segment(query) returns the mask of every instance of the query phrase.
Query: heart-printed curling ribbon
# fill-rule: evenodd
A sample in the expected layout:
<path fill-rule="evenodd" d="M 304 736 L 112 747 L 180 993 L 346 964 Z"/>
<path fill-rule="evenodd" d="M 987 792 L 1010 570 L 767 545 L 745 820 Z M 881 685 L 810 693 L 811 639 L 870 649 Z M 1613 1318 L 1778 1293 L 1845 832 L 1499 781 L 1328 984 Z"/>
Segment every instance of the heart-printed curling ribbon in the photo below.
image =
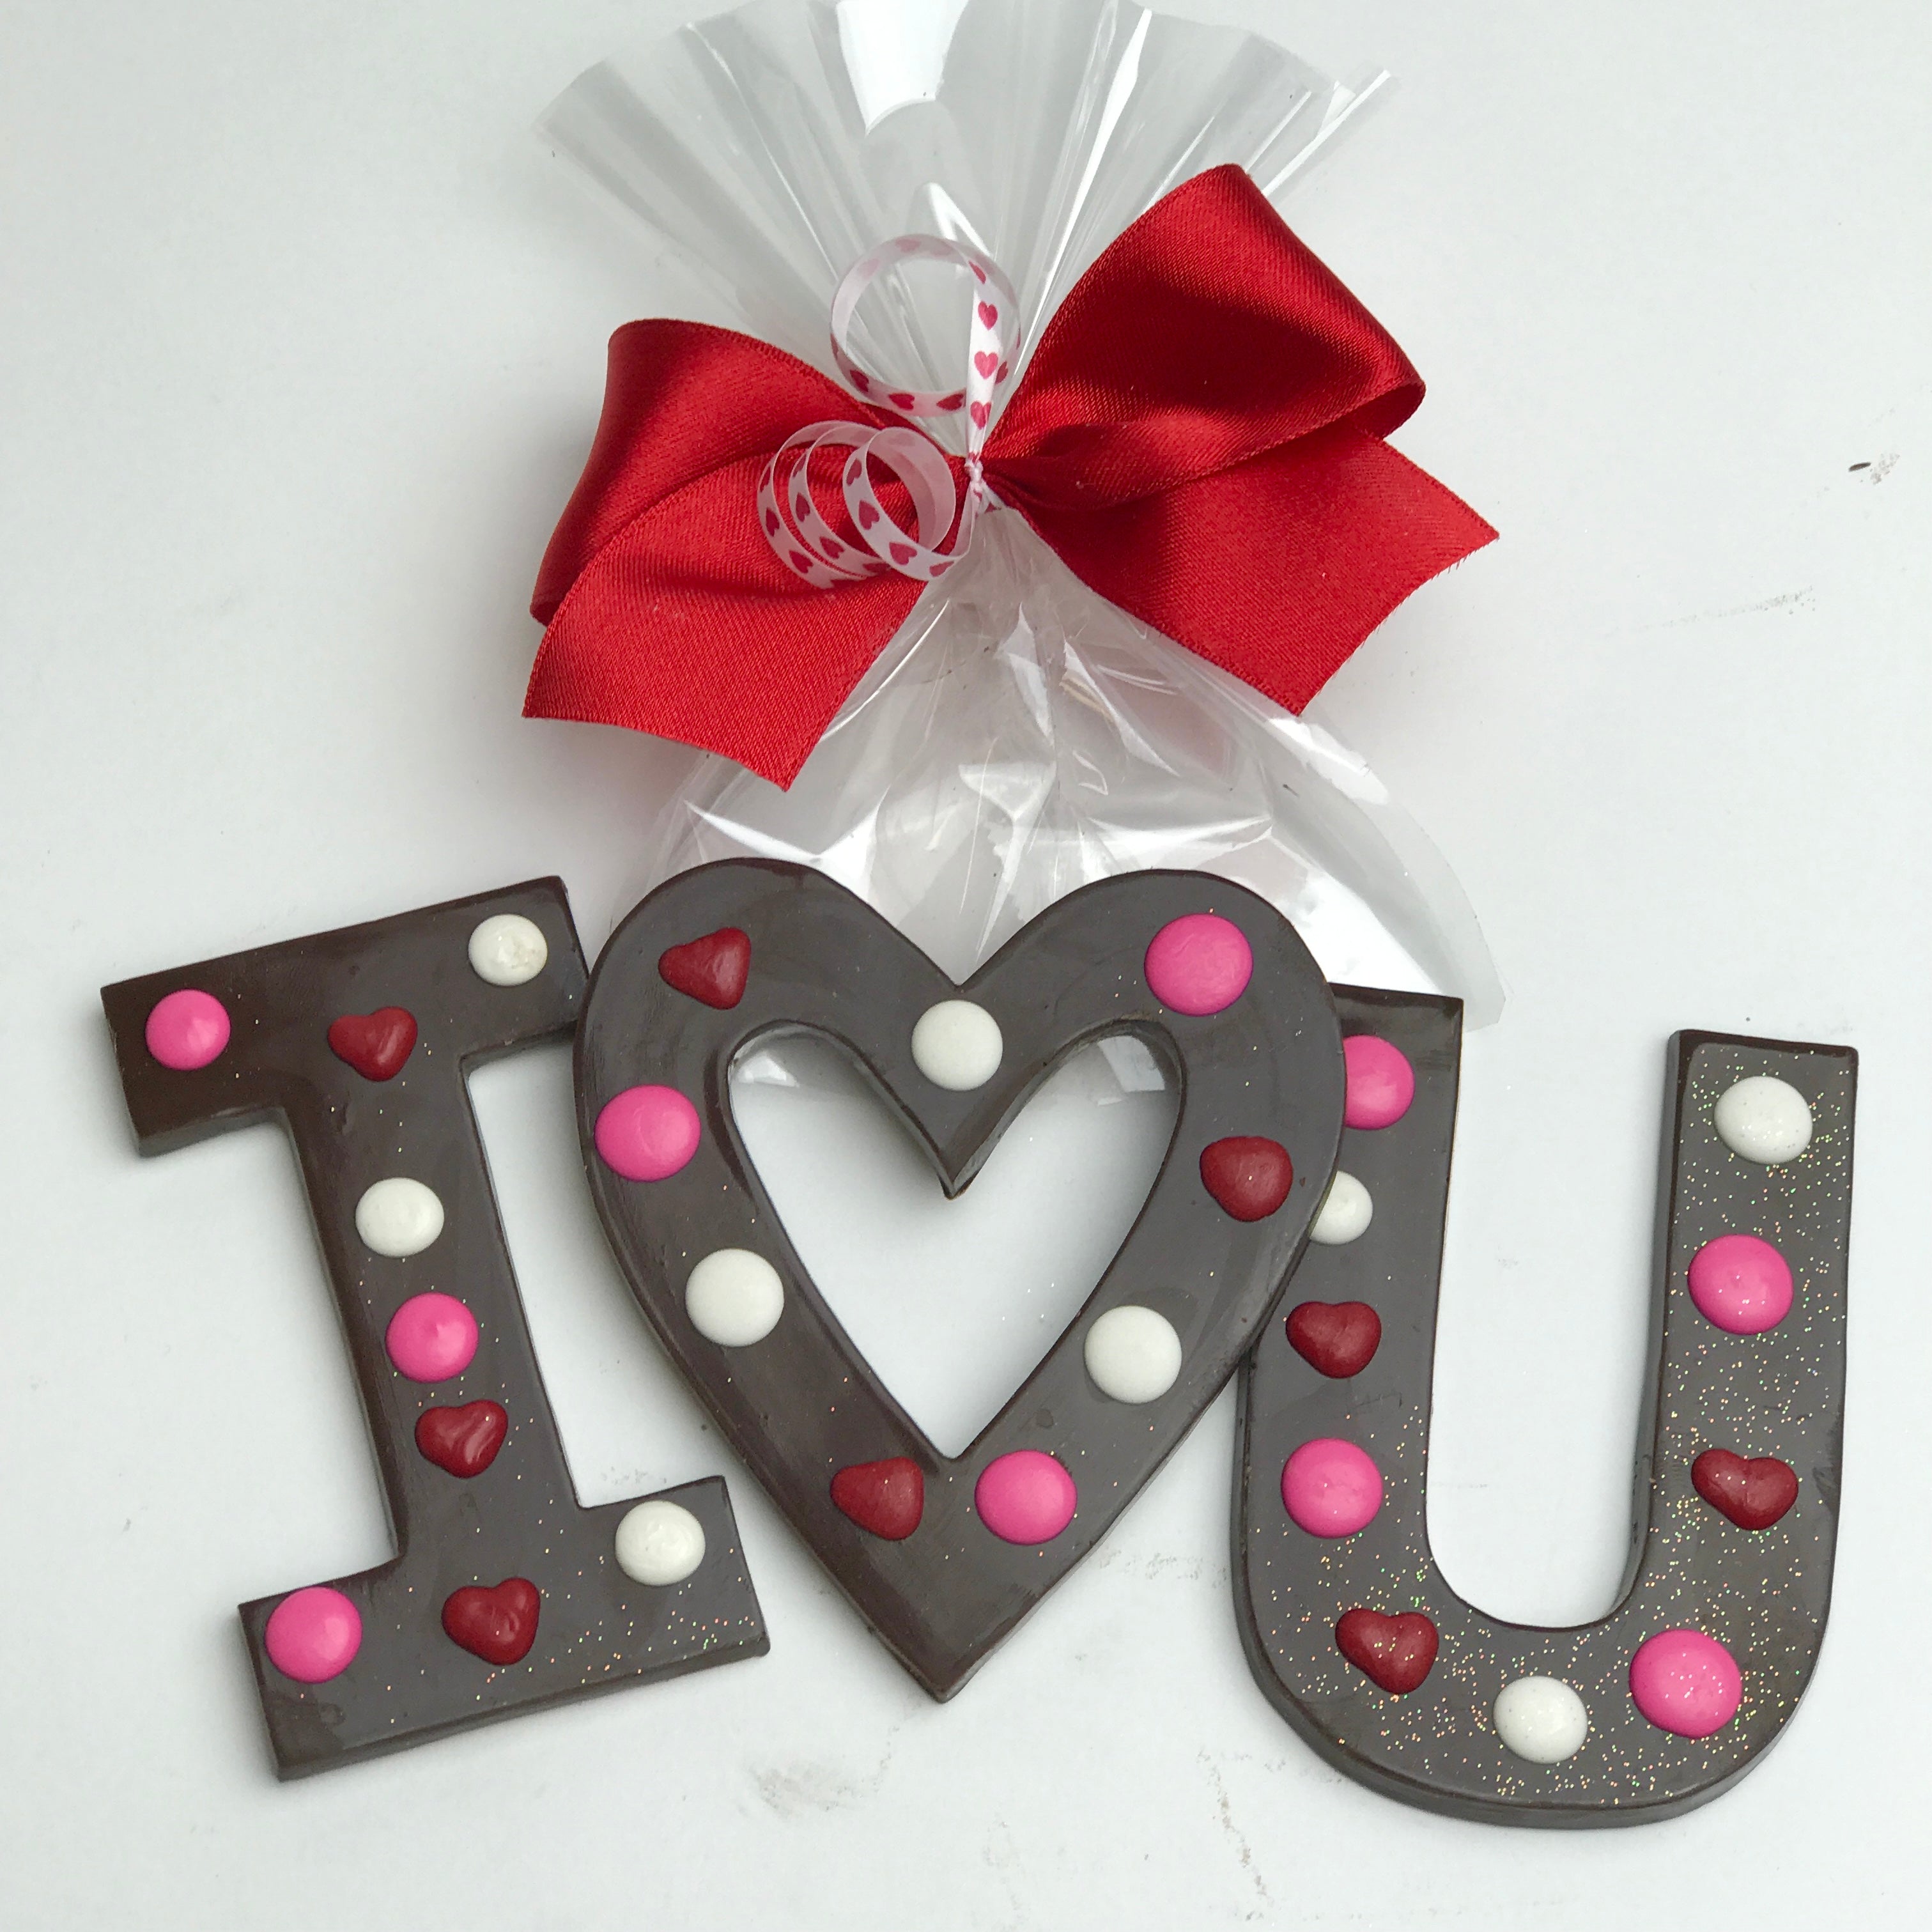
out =
<path fill-rule="evenodd" d="M 925 590 L 963 555 L 977 518 L 997 506 L 1018 514 L 1095 592 L 1293 711 L 1300 710 L 1374 628 L 1416 587 L 1495 536 L 1481 518 L 1383 440 L 1420 402 L 1423 383 L 1394 340 L 1292 233 L 1239 167 L 1208 170 L 1172 191 L 1109 244 L 1072 288 L 999 407 L 999 389 L 1019 364 L 1012 290 L 985 254 L 935 236 L 902 236 L 872 250 L 842 280 L 832 309 L 833 358 L 849 389 L 786 352 L 737 332 L 662 319 L 630 323 L 613 336 L 604 412 L 585 471 L 547 550 L 530 608 L 548 627 L 526 695 L 526 714 L 617 724 L 716 751 L 784 785 Z M 847 332 L 864 289 L 890 266 L 918 258 L 962 263 L 976 286 L 964 382 L 944 394 L 896 388 L 852 358 Z M 848 528 L 834 530 L 814 495 L 814 458 L 836 452 Z M 964 411 L 968 453 L 950 456 L 912 424 Z"/>
<path fill-rule="evenodd" d="M 757 498 L 758 520 L 775 554 L 807 584 L 826 590 L 888 568 L 921 582 L 939 578 L 970 548 L 975 520 L 989 501 L 982 461 L 997 388 L 1006 382 L 1019 345 L 1017 297 L 1004 273 L 982 251 L 962 243 L 928 236 L 904 235 L 861 256 L 843 278 L 831 306 L 831 344 L 834 362 L 856 392 L 908 420 L 961 415 L 966 423 L 965 488 L 962 499 L 944 452 L 916 430 L 829 421 L 812 423 L 789 436 L 761 474 Z M 968 269 L 974 280 L 964 381 L 946 393 L 897 387 L 858 364 L 850 349 L 850 328 L 862 297 L 882 273 L 915 260 L 940 261 Z M 812 494 L 812 460 L 822 449 L 850 449 L 840 479 L 850 524 L 842 539 L 827 525 Z M 914 512 L 914 528 L 902 526 L 876 490 L 871 472 L 874 462 L 899 481 Z"/>

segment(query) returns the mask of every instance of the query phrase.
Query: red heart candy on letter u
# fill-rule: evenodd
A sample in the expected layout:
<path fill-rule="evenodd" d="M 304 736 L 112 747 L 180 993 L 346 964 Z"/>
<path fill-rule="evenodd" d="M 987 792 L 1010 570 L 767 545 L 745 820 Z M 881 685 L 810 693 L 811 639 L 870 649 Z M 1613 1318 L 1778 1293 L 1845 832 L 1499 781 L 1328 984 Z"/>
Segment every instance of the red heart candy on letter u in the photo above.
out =
<path fill-rule="evenodd" d="M 1336 1643 L 1344 1657 L 1387 1693 L 1400 1695 L 1416 1689 L 1427 1676 L 1437 1654 L 1439 1637 L 1432 1620 L 1419 1612 L 1406 1612 L 1390 1616 L 1359 1606 L 1346 1612 L 1336 1625 Z"/>

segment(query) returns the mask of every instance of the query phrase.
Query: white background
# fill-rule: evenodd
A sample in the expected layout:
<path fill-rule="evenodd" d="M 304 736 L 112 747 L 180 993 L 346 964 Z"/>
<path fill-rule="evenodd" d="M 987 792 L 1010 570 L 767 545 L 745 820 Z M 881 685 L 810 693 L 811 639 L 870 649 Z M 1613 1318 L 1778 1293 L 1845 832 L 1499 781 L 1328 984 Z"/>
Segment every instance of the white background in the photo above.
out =
<path fill-rule="evenodd" d="M 482 1100 L 547 1374 L 587 1498 L 728 1474 L 774 1642 L 769 1658 L 633 1690 L 300 1784 L 272 1779 L 232 1606 L 388 1551 L 374 1472 L 290 1161 L 268 1130 L 146 1162 L 133 1154 L 94 991 L 102 982 L 538 874 L 561 872 L 593 945 L 680 755 L 517 713 L 536 628 L 521 613 L 598 407 L 609 330 L 688 300 L 526 131 L 578 70 L 626 39 L 675 25 L 684 0 L 11 0 L 0 26 L 0 1912 L 10 1927 L 1414 1928 L 1920 1923 L 1928 1772 L 1925 1631 L 1932 19 L 1917 0 L 1189 0 L 1342 72 L 1383 62 L 1401 91 L 1300 192 L 1298 229 L 1392 329 L 1431 394 L 1400 444 L 1480 508 L 1504 540 L 1422 591 L 1334 680 L 1318 715 L 1363 750 L 1459 869 L 1513 1000 L 1468 1045 L 1433 1438 L 1432 1528 L 1451 1581 L 1486 1610 L 1554 1622 L 1604 1609 L 1622 1563 L 1664 1041 L 1680 1024 L 1852 1042 L 1864 1054 L 1838 1598 L 1810 1696 L 1779 1748 L 1737 1792 L 1679 1822 L 1544 1836 L 1444 1822 L 1369 1795 L 1324 1769 L 1252 1689 L 1226 1588 L 1224 1399 L 1102 1550 L 950 1706 L 931 1705 L 862 1630 L 674 1383 L 607 1262 L 568 1126 L 567 1067 L 554 1052 L 493 1074 Z"/>

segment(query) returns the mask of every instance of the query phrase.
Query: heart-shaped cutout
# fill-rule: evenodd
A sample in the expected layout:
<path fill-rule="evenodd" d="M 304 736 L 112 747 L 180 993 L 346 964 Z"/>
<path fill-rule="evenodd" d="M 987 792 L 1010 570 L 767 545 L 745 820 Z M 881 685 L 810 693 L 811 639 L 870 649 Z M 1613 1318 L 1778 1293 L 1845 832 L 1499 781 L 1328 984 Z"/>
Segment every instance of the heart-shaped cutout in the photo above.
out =
<path fill-rule="evenodd" d="M 458 1478 L 471 1478 L 489 1468 L 508 1436 L 508 1412 L 495 1401 L 480 1400 L 462 1406 L 431 1407 L 419 1415 L 413 1434 L 418 1450 L 426 1460 Z"/>
<path fill-rule="evenodd" d="M 1738 1527 L 1752 1532 L 1768 1528 L 1780 1520 L 1796 1502 L 1799 1485 L 1797 1475 L 1790 1466 L 1776 1457 L 1746 1458 L 1728 1450 L 1712 1449 L 1702 1453 L 1692 1464 L 1692 1483 L 1701 1496 Z"/>
<path fill-rule="evenodd" d="M 592 1193 L 621 1268 L 659 1337 L 744 1459 L 872 1628 L 933 1695 L 945 1697 L 1107 1530 L 1218 1392 L 1276 1302 L 1334 1167 L 1346 1087 L 1340 1034 L 1327 985 L 1291 926 L 1259 897 L 1205 874 L 1137 872 L 1086 886 L 1046 910 L 962 987 L 854 895 L 809 868 L 774 860 L 728 860 L 680 874 L 653 892 L 615 932 L 594 974 L 576 1048 L 579 1124 Z M 1143 1210 L 1084 1306 L 963 1456 L 944 1456 L 890 1396 L 827 1306 L 794 1249 L 747 1154 L 729 1102 L 730 1068 L 763 1041 L 800 1030 L 830 1038 L 856 1064 L 926 1151 L 945 1192 L 958 1195 L 1048 1072 L 1077 1045 L 1118 1034 L 1138 1038 L 1182 1097 L 1172 1142 Z M 1228 1138 L 1264 1138 L 1286 1154 L 1294 1182 L 1276 1211 L 1249 1221 L 1228 1213 L 1202 1182 L 1202 1151 Z M 729 926 L 748 935 L 750 970 L 740 1004 L 722 1012 L 669 988 L 656 969 L 664 951 Z M 859 1525 L 830 1492 L 837 1473 L 898 1458 L 921 1471 L 924 1508 L 912 1533 L 892 1540 Z M 1220 946 L 1154 949 L 1182 920 L 1220 934 Z"/>
<path fill-rule="evenodd" d="M 790 1243 L 852 1344 L 901 1406 L 946 1456 L 963 1454 L 1079 1310 L 1141 1213 L 1172 1138 L 1179 1098 L 1140 1041 L 1122 1037 L 1077 1048 L 1040 1085 L 992 1150 L 970 1186 L 950 1199 L 936 1180 L 929 1154 L 848 1056 L 828 1042 L 799 1036 L 741 1057 L 732 1074 L 731 1108 L 739 1132 Z M 1069 1200 L 1066 1175 L 1079 1177 L 1076 1198 Z"/>
<path fill-rule="evenodd" d="M 478 1586 L 461 1587 L 446 1599 L 441 1618 L 446 1634 L 458 1646 L 495 1666 L 508 1666 L 522 1660 L 535 1643 L 541 1609 L 541 1595 L 535 1584 L 521 1577 L 509 1577 L 493 1588 Z"/>
<path fill-rule="evenodd" d="M 1310 1300 L 1298 1305 L 1287 1317 L 1286 1331 L 1290 1344 L 1324 1376 L 1342 1380 L 1357 1375 L 1367 1366 L 1379 1346 L 1382 1330 L 1379 1317 L 1371 1305 L 1356 1300 L 1333 1304 Z"/>
<path fill-rule="evenodd" d="M 418 1036 L 418 1023 L 412 1013 L 401 1006 L 386 1006 L 366 1015 L 344 1015 L 334 1020 L 328 1028 L 327 1042 L 336 1056 L 371 1082 L 387 1082 L 399 1072 L 411 1053 Z"/>
<path fill-rule="evenodd" d="M 1399 1696 L 1417 1689 L 1429 1676 L 1438 1649 L 1438 1634 L 1431 1619 L 1418 1612 L 1389 1616 L 1358 1606 L 1344 1613 L 1336 1625 L 1336 1643 L 1344 1658 L 1386 1692 Z"/>

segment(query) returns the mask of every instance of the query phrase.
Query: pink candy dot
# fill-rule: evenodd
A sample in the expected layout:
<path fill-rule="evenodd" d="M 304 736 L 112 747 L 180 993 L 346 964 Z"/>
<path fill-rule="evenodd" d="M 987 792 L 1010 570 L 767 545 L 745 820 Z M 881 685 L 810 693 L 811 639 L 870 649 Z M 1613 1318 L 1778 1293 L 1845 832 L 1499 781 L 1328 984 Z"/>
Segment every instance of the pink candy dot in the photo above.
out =
<path fill-rule="evenodd" d="M 1144 974 L 1150 988 L 1164 1005 L 1186 1015 L 1200 1016 L 1221 1012 L 1238 999 L 1248 985 L 1252 970 L 1252 952 L 1246 937 L 1231 921 L 1215 914 L 1197 914 L 1184 916 L 1166 924 L 1150 943 L 1144 958 Z"/>
<path fill-rule="evenodd" d="M 1681 1628 L 1662 1631 L 1646 1640 L 1635 1652 L 1628 1670 L 1631 1696 L 1641 1714 L 1654 1725 L 1678 1736 L 1696 1738 L 1709 1736 L 1730 1723 L 1740 1706 L 1742 1690 L 1742 1671 L 1730 1652 L 1722 1643 L 1695 1629 Z"/>
<path fill-rule="evenodd" d="M 194 1070 L 208 1066 L 223 1052 L 230 1038 L 231 1023 L 224 1006 L 212 995 L 197 989 L 182 988 L 165 996 L 152 1010 L 146 1024 L 146 1041 L 149 1052 L 160 1064 L 176 1070 Z"/>
<path fill-rule="evenodd" d="M 362 1638 L 362 1620 L 355 1604 L 342 1592 L 324 1586 L 299 1589 L 283 1600 L 270 1615 L 265 1631 L 265 1646 L 271 1661 L 284 1675 L 308 1684 L 326 1682 L 342 1673 L 358 1653 Z"/>
<path fill-rule="evenodd" d="M 1415 1081 L 1412 1067 L 1406 1056 L 1390 1042 L 1373 1035 L 1356 1035 L 1343 1041 L 1347 1080 L 1344 1125 L 1352 1129 L 1378 1130 L 1390 1126 L 1405 1115 L 1414 1098 Z"/>
<path fill-rule="evenodd" d="M 698 1115 L 691 1101 L 674 1089 L 659 1085 L 640 1085 L 622 1090 L 603 1106 L 594 1128 L 596 1148 L 604 1163 L 622 1178 L 635 1180 L 658 1180 L 677 1173 L 692 1160 L 699 1146 L 701 1130 Z"/>
<path fill-rule="evenodd" d="M 974 1506 L 987 1528 L 1004 1540 L 1017 1544 L 1042 1544 L 1058 1536 L 1072 1519 L 1077 1502 L 1077 1489 L 1070 1473 L 1054 1456 L 1042 1451 L 1025 1449 L 998 1457 L 982 1473 L 976 1484 Z"/>
<path fill-rule="evenodd" d="M 1359 1446 L 1340 1438 L 1316 1438 L 1304 1444 L 1289 1456 L 1283 1468 L 1281 1486 L 1284 1504 L 1292 1520 L 1310 1534 L 1340 1538 L 1356 1534 L 1376 1517 L 1383 1500 L 1383 1480 L 1375 1461 Z"/>
<path fill-rule="evenodd" d="M 410 1298 L 396 1311 L 386 1332 L 386 1347 L 397 1370 L 411 1380 L 427 1384 L 462 1375 L 473 1358 L 478 1342 L 478 1328 L 472 1313 L 462 1301 L 444 1293 L 428 1292 Z"/>
<path fill-rule="evenodd" d="M 1774 1327 L 1789 1312 L 1793 1298 L 1793 1281 L 1788 1263 L 1774 1246 L 1755 1236 L 1732 1234 L 1718 1237 L 1701 1247 L 1690 1262 L 1687 1282 L 1694 1305 L 1714 1325 L 1735 1334 L 1755 1334 Z"/>

